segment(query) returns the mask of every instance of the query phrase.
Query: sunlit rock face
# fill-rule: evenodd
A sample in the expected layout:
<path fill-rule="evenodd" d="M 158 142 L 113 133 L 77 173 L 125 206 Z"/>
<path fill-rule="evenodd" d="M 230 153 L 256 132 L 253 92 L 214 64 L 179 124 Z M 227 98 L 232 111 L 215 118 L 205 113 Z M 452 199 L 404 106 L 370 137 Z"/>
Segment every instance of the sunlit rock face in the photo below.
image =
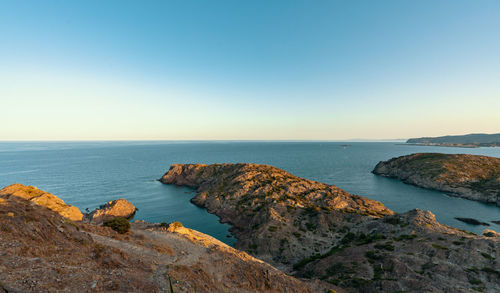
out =
<path fill-rule="evenodd" d="M 114 218 L 120 217 L 129 219 L 134 215 L 137 210 L 133 204 L 126 200 L 122 198 L 122 199 L 115 200 L 107 202 L 106 204 L 86 215 L 87 220 L 94 224 L 98 224 L 102 223 L 107 220 Z"/>
<path fill-rule="evenodd" d="M 0 190 L 0 196 L 11 197 L 9 196 L 14 196 L 28 200 L 38 205 L 43 206 L 58 213 L 64 217 L 70 220 L 75 221 L 82 221 L 83 215 L 79 209 L 73 206 L 65 204 L 65 202 L 56 196 L 50 193 L 44 191 L 32 186 L 27 186 L 20 184 L 12 184 Z"/>

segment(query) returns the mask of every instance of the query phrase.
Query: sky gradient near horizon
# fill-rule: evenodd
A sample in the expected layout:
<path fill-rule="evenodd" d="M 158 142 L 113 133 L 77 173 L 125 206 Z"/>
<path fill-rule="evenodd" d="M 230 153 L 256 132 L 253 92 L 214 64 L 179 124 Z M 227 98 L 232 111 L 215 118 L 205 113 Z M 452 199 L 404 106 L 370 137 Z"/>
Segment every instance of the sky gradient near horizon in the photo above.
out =
<path fill-rule="evenodd" d="M 0 140 L 52 140 L 177 139 L 338 140 L 354 138 L 385 139 L 455 134 L 500 132 L 500 1 L 423 0 L 419 1 L 147 1 L 20 1 L 0 1 L 0 98 L 2 109 Z"/>

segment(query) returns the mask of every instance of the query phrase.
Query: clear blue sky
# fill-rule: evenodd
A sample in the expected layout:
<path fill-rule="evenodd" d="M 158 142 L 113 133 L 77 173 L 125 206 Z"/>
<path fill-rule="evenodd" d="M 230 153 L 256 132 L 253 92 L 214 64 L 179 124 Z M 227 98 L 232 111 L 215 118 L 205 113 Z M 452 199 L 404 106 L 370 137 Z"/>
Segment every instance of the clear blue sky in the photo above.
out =
<path fill-rule="evenodd" d="M 0 89 L 1 113 L 0 140 L 41 139 L 300 139 L 398 138 L 479 132 L 500 132 L 500 1 L 421 0 L 417 1 L 185 1 L 4 1 L 0 2 Z"/>

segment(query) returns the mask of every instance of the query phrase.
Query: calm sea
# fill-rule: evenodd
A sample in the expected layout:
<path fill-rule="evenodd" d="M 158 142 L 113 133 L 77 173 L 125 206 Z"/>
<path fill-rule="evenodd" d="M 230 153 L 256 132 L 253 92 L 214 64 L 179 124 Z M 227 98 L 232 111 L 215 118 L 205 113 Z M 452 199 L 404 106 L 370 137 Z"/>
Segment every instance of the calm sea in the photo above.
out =
<path fill-rule="evenodd" d="M 202 163 L 249 162 L 273 165 L 301 177 L 336 185 L 346 191 L 380 201 L 394 211 L 403 212 L 415 208 L 430 210 L 441 223 L 479 233 L 483 230 L 485 226 L 474 226 L 457 221 L 453 217 L 471 217 L 491 224 L 490 228 L 500 232 L 500 226 L 489 221 L 500 220 L 500 207 L 448 196 L 442 192 L 431 191 L 404 184 L 396 180 L 372 175 L 371 171 L 379 161 L 402 155 L 418 152 L 467 153 L 500 157 L 500 148 L 480 148 L 474 149 L 399 145 L 391 142 L 351 142 L 349 147 L 343 147 L 344 142 L 169 142 L 163 141 L 147 142 L 136 142 L 0 142 L 0 186 L 6 186 L 15 182 L 32 185 L 57 195 L 67 202 L 83 210 L 92 209 L 110 200 L 123 197 L 130 200 L 139 210 L 134 218 L 155 222 L 180 221 L 186 226 L 213 236 L 229 244 L 233 244 L 235 239 L 229 236 L 228 225 L 218 223 L 217 217 L 190 203 L 189 199 L 194 196 L 194 192 L 187 188 L 164 185 L 157 181 L 173 163 Z"/>

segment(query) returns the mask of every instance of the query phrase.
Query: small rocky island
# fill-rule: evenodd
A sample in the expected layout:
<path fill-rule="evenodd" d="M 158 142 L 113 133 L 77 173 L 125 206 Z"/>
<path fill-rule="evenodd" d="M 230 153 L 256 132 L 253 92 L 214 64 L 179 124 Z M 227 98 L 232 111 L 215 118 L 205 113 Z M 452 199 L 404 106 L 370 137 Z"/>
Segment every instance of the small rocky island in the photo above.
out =
<path fill-rule="evenodd" d="M 497 260 L 500 256 L 500 239 L 495 231 L 488 230 L 481 236 L 439 224 L 432 213 L 416 209 L 398 215 L 379 202 L 348 193 L 338 187 L 298 177 L 271 165 L 242 164 L 176 164 L 159 180 L 164 183 L 191 187 L 197 189 L 197 195 L 190 201 L 219 216 L 220 220 L 233 226 L 230 231 L 237 237 L 236 247 L 296 277 L 330 283 L 349 292 L 470 292 L 474 291 L 495 292 L 500 291 L 500 266 Z"/>
<path fill-rule="evenodd" d="M 463 154 L 419 153 L 403 156 L 378 163 L 372 172 L 375 174 L 398 179 L 406 183 L 415 185 L 420 187 L 432 189 L 445 192 L 451 195 L 468 199 L 494 204 L 500 207 L 500 159 L 498 158 L 484 156 Z"/>

